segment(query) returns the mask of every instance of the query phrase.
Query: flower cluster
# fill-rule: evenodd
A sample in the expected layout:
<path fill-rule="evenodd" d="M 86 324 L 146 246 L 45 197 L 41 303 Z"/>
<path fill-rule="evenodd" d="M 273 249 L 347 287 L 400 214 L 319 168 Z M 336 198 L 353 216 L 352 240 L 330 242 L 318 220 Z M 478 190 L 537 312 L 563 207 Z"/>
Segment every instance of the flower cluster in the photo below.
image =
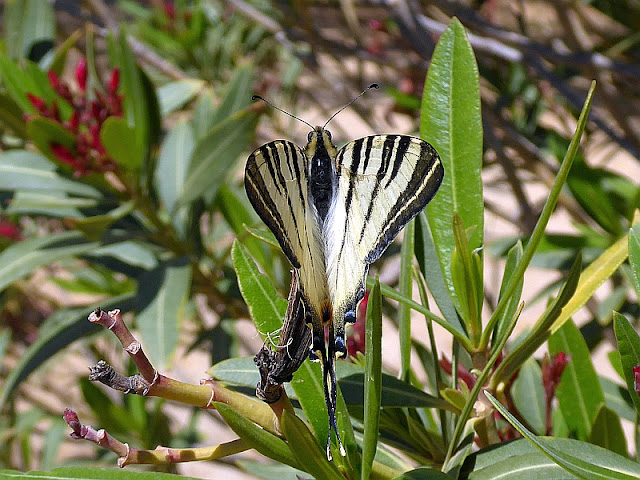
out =
<path fill-rule="evenodd" d="M 48 77 L 51 85 L 60 98 L 69 104 L 73 110 L 68 119 L 62 120 L 57 99 L 53 101 L 48 106 L 45 100 L 32 94 L 27 94 L 29 101 L 43 117 L 48 118 L 56 122 L 71 133 L 76 139 L 75 147 L 70 149 L 63 145 L 54 142 L 50 146 L 51 150 L 59 161 L 72 167 L 77 177 L 94 173 L 115 170 L 116 162 L 108 156 L 100 139 L 100 129 L 107 118 L 111 116 L 123 117 L 123 96 L 117 93 L 120 81 L 120 76 L 117 68 L 112 71 L 110 78 L 103 90 L 96 88 L 93 93 L 94 98 L 90 99 L 87 89 L 87 82 L 88 74 L 86 60 L 82 57 L 78 62 L 75 69 L 75 77 L 77 88 L 73 93 L 69 85 L 58 77 L 54 71 L 48 71 Z"/>

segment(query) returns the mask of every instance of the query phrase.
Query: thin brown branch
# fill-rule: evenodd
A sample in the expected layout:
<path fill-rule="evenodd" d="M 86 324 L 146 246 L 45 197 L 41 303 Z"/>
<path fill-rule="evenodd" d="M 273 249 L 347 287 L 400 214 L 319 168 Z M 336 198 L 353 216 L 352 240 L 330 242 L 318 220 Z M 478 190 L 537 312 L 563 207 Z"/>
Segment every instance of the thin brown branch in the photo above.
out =
<path fill-rule="evenodd" d="M 167 464 L 207 460 L 214 460 L 241 452 L 250 448 L 243 440 L 239 439 L 213 446 L 193 448 L 172 448 L 160 446 L 153 450 L 131 448 L 127 443 L 122 443 L 103 429 L 97 430 L 91 426 L 81 424 L 76 413 L 72 410 L 66 408 L 63 418 L 72 429 L 71 437 L 78 440 L 85 440 L 95 444 L 118 455 L 118 466 L 123 467 L 134 464 Z"/>

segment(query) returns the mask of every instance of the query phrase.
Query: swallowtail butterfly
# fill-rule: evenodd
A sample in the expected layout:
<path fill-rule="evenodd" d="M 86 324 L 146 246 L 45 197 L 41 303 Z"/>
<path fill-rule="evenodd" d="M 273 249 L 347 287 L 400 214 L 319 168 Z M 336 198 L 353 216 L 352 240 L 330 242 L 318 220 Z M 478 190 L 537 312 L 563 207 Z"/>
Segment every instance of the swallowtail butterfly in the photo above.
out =
<path fill-rule="evenodd" d="M 326 450 L 327 458 L 331 459 L 330 443 L 331 429 L 335 431 L 341 454 L 346 455 L 337 428 L 335 358 L 346 356 L 345 323 L 355 322 L 357 305 L 363 297 L 368 266 L 378 259 L 404 226 L 420 212 L 434 196 L 442 181 L 444 172 L 439 155 L 430 144 L 416 137 L 392 134 L 367 136 L 350 142 L 338 150 L 333 144 L 331 134 L 325 127 L 340 112 L 370 88 L 379 88 L 373 84 L 335 114 L 321 127 L 316 127 L 272 105 L 261 97 L 255 97 L 310 126 L 307 146 L 303 149 L 288 140 L 275 140 L 260 147 L 249 156 L 245 172 L 245 187 L 249 200 L 260 217 L 273 233 L 297 274 L 307 322 L 312 330 L 311 359 L 322 363 L 324 391 L 329 420 L 329 436 Z"/>

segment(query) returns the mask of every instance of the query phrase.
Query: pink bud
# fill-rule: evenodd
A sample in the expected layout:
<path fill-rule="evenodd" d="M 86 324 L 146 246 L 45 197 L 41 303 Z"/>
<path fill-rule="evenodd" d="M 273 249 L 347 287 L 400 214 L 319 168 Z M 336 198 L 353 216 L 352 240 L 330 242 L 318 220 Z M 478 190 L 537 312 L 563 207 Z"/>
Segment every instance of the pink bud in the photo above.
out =
<path fill-rule="evenodd" d="M 69 149 L 62 145 L 55 143 L 51 143 L 50 148 L 53 154 L 57 157 L 59 161 L 73 167 L 77 170 L 78 168 L 78 163 L 76 159 Z"/>
<path fill-rule="evenodd" d="M 57 75 L 53 70 L 49 70 L 47 74 L 48 76 L 49 81 L 51 85 L 54 90 L 58 91 L 59 85 L 59 80 Z"/>
<path fill-rule="evenodd" d="M 77 63 L 75 70 L 75 77 L 79 87 L 83 91 L 87 90 L 86 89 L 87 76 L 88 74 L 86 60 L 84 57 L 81 57 Z"/>
<path fill-rule="evenodd" d="M 20 229 L 13 223 L 7 220 L 0 220 L 0 236 L 14 240 L 21 240 L 22 236 Z"/>
<path fill-rule="evenodd" d="M 117 91 L 119 86 L 120 78 L 120 73 L 118 68 L 114 68 L 112 72 L 110 80 L 107 86 L 107 91 L 108 89 L 109 94 L 114 95 Z"/>
<path fill-rule="evenodd" d="M 634 381 L 634 388 L 637 394 L 640 395 L 640 365 L 633 367 Z"/>
<path fill-rule="evenodd" d="M 45 114 L 47 109 L 45 101 L 41 98 L 34 95 L 30 93 L 26 93 L 27 97 L 30 102 L 40 113 Z"/>

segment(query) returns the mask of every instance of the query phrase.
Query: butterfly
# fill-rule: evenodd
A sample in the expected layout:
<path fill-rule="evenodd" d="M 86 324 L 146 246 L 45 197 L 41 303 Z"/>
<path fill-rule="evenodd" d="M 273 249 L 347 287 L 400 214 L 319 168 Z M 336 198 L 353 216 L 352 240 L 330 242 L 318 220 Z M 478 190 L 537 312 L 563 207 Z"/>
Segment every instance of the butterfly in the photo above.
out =
<path fill-rule="evenodd" d="M 271 104 L 258 95 L 254 97 L 312 127 L 304 149 L 287 140 L 275 140 L 256 149 L 247 160 L 244 183 L 247 195 L 256 212 L 273 233 L 296 273 L 306 321 L 312 329 L 310 360 L 321 362 L 325 401 L 328 413 L 329 429 L 326 449 L 327 459 L 332 460 L 330 447 L 331 431 L 335 432 L 341 455 L 346 455 L 338 430 L 335 413 L 337 396 L 336 389 L 335 359 L 346 355 L 345 324 L 355 322 L 358 303 L 364 297 L 366 277 L 370 265 L 379 258 L 404 226 L 420 212 L 435 195 L 443 179 L 444 171 L 439 155 L 431 145 L 419 138 L 403 135 L 371 135 L 349 142 L 338 151 L 326 126 L 338 114 L 371 88 L 379 88 L 374 83 L 337 112 L 321 127 L 316 127 Z"/>

